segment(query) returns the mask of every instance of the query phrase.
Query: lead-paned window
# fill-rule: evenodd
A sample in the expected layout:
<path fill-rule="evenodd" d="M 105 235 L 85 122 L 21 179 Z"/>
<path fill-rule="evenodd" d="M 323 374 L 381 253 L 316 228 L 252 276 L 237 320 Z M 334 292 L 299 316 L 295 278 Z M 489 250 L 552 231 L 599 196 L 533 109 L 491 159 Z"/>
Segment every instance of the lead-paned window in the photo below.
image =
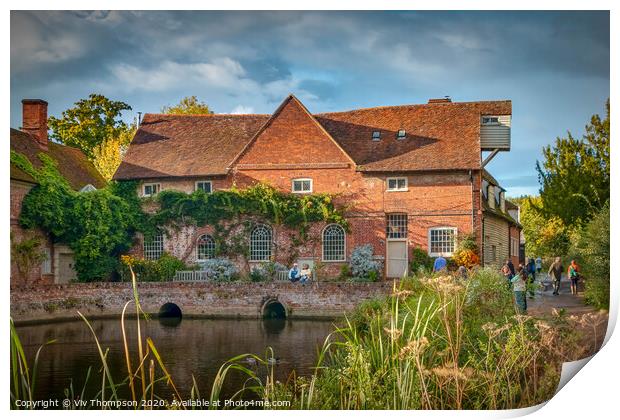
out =
<path fill-rule="evenodd" d="M 272 254 L 272 238 L 273 234 L 271 226 L 262 225 L 262 224 L 255 227 L 252 231 L 250 237 L 250 261 L 269 261 Z"/>
<path fill-rule="evenodd" d="M 387 217 L 386 235 L 388 239 L 403 239 L 407 238 L 408 227 L 407 226 L 407 214 L 389 214 Z"/>
<path fill-rule="evenodd" d="M 210 181 L 197 181 L 195 185 L 195 189 L 196 191 L 201 190 L 205 192 L 206 193 L 211 193 L 212 191 L 212 182 Z"/>
<path fill-rule="evenodd" d="M 292 182 L 292 192 L 295 193 L 311 193 L 312 191 L 312 179 L 294 179 Z"/>
<path fill-rule="evenodd" d="M 323 232 L 322 245 L 323 243 L 323 261 L 345 261 L 345 240 L 346 238 L 344 229 L 340 225 L 332 224 L 326 227 Z"/>
<path fill-rule="evenodd" d="M 164 241 L 162 232 L 158 232 L 150 236 L 145 236 L 144 240 L 143 247 L 144 258 L 150 260 L 155 260 L 160 258 L 163 253 Z"/>
<path fill-rule="evenodd" d="M 387 190 L 390 191 L 406 191 L 408 188 L 408 182 L 406 177 L 396 177 L 392 178 L 387 178 Z"/>
<path fill-rule="evenodd" d="M 454 253 L 456 246 L 456 239 L 457 229 L 450 227 L 440 227 L 438 228 L 433 228 L 429 229 L 429 254 L 432 256 L 437 256 L 439 255 L 448 256 Z"/>
<path fill-rule="evenodd" d="M 209 235 L 205 234 L 199 237 L 197 241 L 197 260 L 201 261 L 213 258 L 215 255 L 215 241 L 213 237 Z"/>

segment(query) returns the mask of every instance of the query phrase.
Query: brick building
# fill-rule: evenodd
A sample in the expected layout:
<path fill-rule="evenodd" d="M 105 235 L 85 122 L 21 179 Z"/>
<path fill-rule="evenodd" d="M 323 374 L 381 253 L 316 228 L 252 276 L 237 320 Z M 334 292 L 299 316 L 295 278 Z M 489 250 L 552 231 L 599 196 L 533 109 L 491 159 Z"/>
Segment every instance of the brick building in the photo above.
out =
<path fill-rule="evenodd" d="M 47 102 L 37 99 L 23 99 L 22 117 L 23 121 L 21 130 L 10 128 L 10 145 L 11 151 L 24 155 L 36 168 L 40 168 L 42 164 L 38 154 L 43 153 L 55 160 L 60 172 L 75 190 L 103 187 L 106 182 L 82 152 L 75 148 L 59 144 L 48 140 L 47 114 Z M 11 163 L 10 170 L 10 226 L 12 246 L 34 237 L 40 238 L 40 251 L 45 255 L 45 259 L 41 264 L 31 268 L 28 273 L 21 273 L 16 260 L 11 258 L 11 285 L 17 285 L 40 283 L 67 283 L 75 277 L 73 266 L 73 253 L 66 245 L 55 243 L 48 233 L 39 230 L 25 229 L 20 226 L 19 221 L 23 200 L 30 190 L 37 185 L 37 181 L 30 175 Z"/>
<path fill-rule="evenodd" d="M 400 277 L 407 272 L 412 247 L 420 247 L 432 255 L 451 255 L 462 235 L 475 234 L 484 265 L 496 265 L 513 254 L 511 247 L 514 234 L 518 238 L 520 227 L 506 209 L 503 190 L 483 167 L 498 151 L 510 149 L 511 101 L 453 102 L 448 99 L 430 100 L 428 104 L 381 107 L 312 115 L 298 99 L 290 94 L 272 115 L 176 115 L 146 114 L 114 178 L 118 180 L 139 180 L 139 195 L 150 196 L 167 188 L 190 192 L 200 188 L 208 192 L 235 186 L 242 188 L 264 181 L 283 191 L 301 194 L 316 192 L 337 194 L 337 201 L 347 206 L 348 232 L 335 225 L 315 225 L 311 230 L 317 240 L 299 249 L 297 262 L 320 263 L 334 276 L 350 257 L 351 250 L 358 245 L 371 244 L 376 258 L 384 261 L 385 277 Z M 191 262 L 212 257 L 211 226 L 188 226 L 179 231 L 159 236 L 137 246 L 134 252 L 155 259 L 165 251 Z M 282 227 L 257 223 L 248 240 L 250 265 L 271 258 L 284 263 L 289 262 L 288 232 Z M 486 150 L 494 152 L 483 162 L 481 153 Z"/>

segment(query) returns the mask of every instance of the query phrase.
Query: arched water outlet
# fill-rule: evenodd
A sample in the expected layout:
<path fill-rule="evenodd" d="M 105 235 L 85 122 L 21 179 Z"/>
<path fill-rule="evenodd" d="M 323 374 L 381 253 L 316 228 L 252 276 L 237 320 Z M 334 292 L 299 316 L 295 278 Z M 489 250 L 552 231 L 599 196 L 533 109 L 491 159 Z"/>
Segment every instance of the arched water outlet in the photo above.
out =
<path fill-rule="evenodd" d="M 285 319 L 287 315 L 286 310 L 283 304 L 276 299 L 271 299 L 266 301 L 263 305 L 262 310 L 262 317 L 265 319 Z"/>
<path fill-rule="evenodd" d="M 173 303 L 169 302 L 161 306 L 159 310 L 158 317 L 161 318 L 175 318 L 182 319 L 182 312 L 179 306 Z"/>

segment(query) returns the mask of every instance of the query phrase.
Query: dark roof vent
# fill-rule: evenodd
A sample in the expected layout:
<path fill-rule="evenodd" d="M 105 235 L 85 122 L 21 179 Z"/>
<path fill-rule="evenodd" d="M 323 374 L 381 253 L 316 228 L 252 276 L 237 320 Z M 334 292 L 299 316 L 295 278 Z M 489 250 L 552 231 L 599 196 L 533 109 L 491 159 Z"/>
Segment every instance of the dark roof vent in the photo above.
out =
<path fill-rule="evenodd" d="M 451 96 L 446 96 L 443 98 L 432 98 L 428 100 L 428 104 L 445 103 L 451 103 L 452 101 L 450 97 Z"/>

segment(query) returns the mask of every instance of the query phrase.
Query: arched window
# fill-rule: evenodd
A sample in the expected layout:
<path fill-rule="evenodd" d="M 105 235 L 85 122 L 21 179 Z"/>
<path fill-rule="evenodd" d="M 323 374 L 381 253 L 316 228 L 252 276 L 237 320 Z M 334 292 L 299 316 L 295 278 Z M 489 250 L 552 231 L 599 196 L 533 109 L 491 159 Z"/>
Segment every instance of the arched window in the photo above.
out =
<path fill-rule="evenodd" d="M 250 261 L 269 261 L 272 254 L 272 228 L 269 226 L 260 224 L 253 229 L 250 236 Z"/>
<path fill-rule="evenodd" d="M 197 241 L 197 260 L 201 261 L 213 258 L 215 255 L 215 241 L 212 236 L 205 234 L 199 237 Z"/>
<path fill-rule="evenodd" d="M 329 224 L 323 231 L 322 239 L 323 255 L 323 261 L 345 261 L 345 231 L 340 225 L 334 224 Z"/>
<path fill-rule="evenodd" d="M 155 260 L 160 258 L 163 252 L 163 246 L 164 244 L 163 233 L 160 231 L 149 237 L 144 237 L 143 248 L 144 258 L 148 260 Z"/>

